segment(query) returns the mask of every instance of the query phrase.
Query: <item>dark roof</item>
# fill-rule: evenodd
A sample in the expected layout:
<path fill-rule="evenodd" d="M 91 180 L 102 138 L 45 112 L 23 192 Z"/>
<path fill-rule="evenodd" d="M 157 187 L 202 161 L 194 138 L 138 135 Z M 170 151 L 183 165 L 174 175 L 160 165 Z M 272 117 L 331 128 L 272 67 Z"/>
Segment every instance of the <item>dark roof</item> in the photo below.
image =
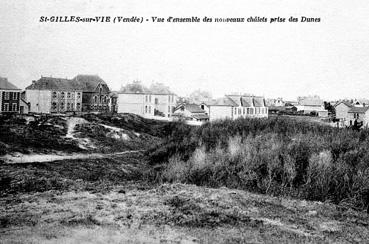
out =
<path fill-rule="evenodd" d="M 202 114 L 201 113 L 197 114 L 193 114 L 192 117 L 196 119 L 207 119 L 210 117 L 206 114 Z"/>
<path fill-rule="evenodd" d="M 369 107 L 353 107 L 347 112 L 350 113 L 365 113 L 369 108 Z"/>
<path fill-rule="evenodd" d="M 41 77 L 38 81 L 33 81 L 33 83 L 27 87 L 26 88 L 26 89 L 35 90 L 82 90 L 77 81 L 61 78 L 45 77 Z"/>
<path fill-rule="evenodd" d="M 336 107 L 340 104 L 342 103 L 342 104 L 346 105 L 346 106 L 351 108 L 352 107 L 354 106 L 348 102 L 344 101 L 341 101 L 337 103 L 333 106 Z"/>
<path fill-rule="evenodd" d="M 179 108 L 184 106 L 186 110 L 187 110 L 192 113 L 204 113 L 206 112 L 202 109 L 201 109 L 199 105 L 195 104 L 180 104 L 176 109 L 176 110 L 179 109 Z"/>
<path fill-rule="evenodd" d="M 105 82 L 99 77 L 95 75 L 78 75 L 72 79 L 57 78 L 49 77 L 42 77 L 38 80 L 33 82 L 30 86 L 26 87 L 26 89 L 35 90 L 80 90 L 86 92 L 93 92 L 100 83 L 107 86 Z"/>
<path fill-rule="evenodd" d="M 83 91 L 88 92 L 93 92 L 100 83 L 107 86 L 106 82 L 96 75 L 78 75 L 72 79 L 73 81 L 77 82 L 79 86 Z"/>
<path fill-rule="evenodd" d="M 248 96 L 234 95 L 228 95 L 225 97 L 227 97 L 234 102 L 237 106 L 248 107 L 263 107 L 267 104 L 265 104 L 265 99 L 262 97 L 258 96 L 254 96 L 246 95 Z"/>
<path fill-rule="evenodd" d="M 0 77 L 0 89 L 3 90 L 20 90 L 20 89 L 11 83 L 9 82 L 7 78 Z"/>

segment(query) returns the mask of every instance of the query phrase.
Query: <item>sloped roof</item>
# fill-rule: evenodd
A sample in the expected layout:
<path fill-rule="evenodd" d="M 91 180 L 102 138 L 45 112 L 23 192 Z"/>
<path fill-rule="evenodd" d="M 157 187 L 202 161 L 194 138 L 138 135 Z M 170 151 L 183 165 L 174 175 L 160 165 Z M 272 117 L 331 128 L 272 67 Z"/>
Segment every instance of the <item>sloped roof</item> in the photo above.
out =
<path fill-rule="evenodd" d="M 201 109 L 199 105 L 195 104 L 184 104 L 185 108 L 186 109 L 192 113 L 204 113 L 206 112 L 202 109 Z"/>
<path fill-rule="evenodd" d="M 60 78 L 46 77 L 42 77 L 38 80 L 29 85 L 26 89 L 35 90 L 80 90 L 86 92 L 95 91 L 96 87 L 101 83 L 107 86 L 107 84 L 99 77 L 95 75 L 78 75 L 71 80 L 69 79 Z"/>
<path fill-rule="evenodd" d="M 225 96 L 227 97 L 234 102 L 237 106 L 248 107 L 263 107 L 267 104 L 265 104 L 265 100 L 263 97 L 257 96 L 252 96 L 230 95 Z"/>
<path fill-rule="evenodd" d="M 333 106 L 336 107 L 340 104 L 342 104 L 346 105 L 346 106 L 351 108 L 352 107 L 354 106 L 348 102 L 344 101 L 341 101 L 337 103 Z"/>
<path fill-rule="evenodd" d="M 265 99 L 262 97 L 253 97 L 254 106 L 257 107 L 264 107 L 265 105 Z"/>
<path fill-rule="evenodd" d="M 226 95 L 226 97 L 233 101 L 236 105 L 237 103 L 237 106 L 242 106 L 241 100 L 241 96 L 239 95 Z"/>
<path fill-rule="evenodd" d="M 353 107 L 347 112 L 350 113 L 365 113 L 369 108 L 369 107 Z"/>
<path fill-rule="evenodd" d="M 20 89 L 11 83 L 9 82 L 7 78 L 0 77 L 0 89 L 3 90 L 20 90 Z"/>
<path fill-rule="evenodd" d="M 246 96 L 248 97 L 242 97 L 242 106 L 246 107 L 250 107 L 254 106 L 254 102 L 252 97 L 250 96 Z"/>
<path fill-rule="evenodd" d="M 100 83 L 107 86 L 106 82 L 103 80 L 97 75 L 78 75 L 71 80 L 76 81 L 81 89 L 86 92 L 90 91 L 93 92 Z"/>
<path fill-rule="evenodd" d="M 238 106 L 235 102 L 227 97 L 222 97 L 224 98 L 219 98 L 214 101 L 208 103 L 209 106 Z"/>
<path fill-rule="evenodd" d="M 61 78 L 45 77 L 41 77 L 39 80 L 35 81 L 25 89 L 36 90 L 81 90 L 79 83 L 73 80 L 72 80 Z"/>
<path fill-rule="evenodd" d="M 210 117 L 206 114 L 200 113 L 196 114 L 193 114 L 192 117 L 198 119 L 207 119 Z"/>
<path fill-rule="evenodd" d="M 313 98 L 308 97 L 306 98 L 304 98 L 299 101 L 299 105 L 308 106 L 319 106 L 323 105 L 323 100 L 320 100 L 322 99 L 311 97 Z"/>

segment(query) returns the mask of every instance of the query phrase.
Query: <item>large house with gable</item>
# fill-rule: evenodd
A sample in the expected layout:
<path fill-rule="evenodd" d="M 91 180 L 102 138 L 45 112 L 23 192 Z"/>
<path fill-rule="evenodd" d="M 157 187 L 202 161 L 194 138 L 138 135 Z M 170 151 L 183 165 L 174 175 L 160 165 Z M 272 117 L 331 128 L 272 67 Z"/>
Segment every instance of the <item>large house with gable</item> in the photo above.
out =
<path fill-rule="evenodd" d="M 118 109 L 118 113 L 131 113 L 150 118 L 163 118 L 167 119 L 172 116 L 175 108 L 176 107 L 177 97 L 174 93 L 170 91 L 168 87 L 164 87 L 162 84 L 158 83 L 161 86 L 160 89 L 156 89 L 155 86 L 148 88 L 144 86 L 138 82 L 134 83 L 128 85 L 120 91 L 118 93 L 117 105 Z"/>
<path fill-rule="evenodd" d="M 105 112 L 109 111 L 110 91 L 106 83 L 98 75 L 78 75 L 72 79 L 68 79 L 48 77 L 41 77 L 39 80 L 35 81 L 25 89 L 25 99 L 29 104 L 29 112 L 40 113 L 55 113 L 78 112 Z"/>
<path fill-rule="evenodd" d="M 207 113 L 209 117 L 210 121 L 219 119 L 223 119 L 252 118 L 268 118 L 268 108 L 265 101 L 264 97 L 259 96 L 243 95 L 226 95 L 226 96 L 209 103 L 203 104 L 201 106 Z"/>

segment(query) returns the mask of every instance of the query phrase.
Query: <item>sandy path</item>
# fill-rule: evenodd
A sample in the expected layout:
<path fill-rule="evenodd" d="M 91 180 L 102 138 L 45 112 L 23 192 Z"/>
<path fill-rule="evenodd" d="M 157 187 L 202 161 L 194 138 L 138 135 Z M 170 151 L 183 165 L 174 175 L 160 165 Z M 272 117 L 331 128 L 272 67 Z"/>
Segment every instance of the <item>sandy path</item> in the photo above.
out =
<path fill-rule="evenodd" d="M 45 162 L 49 162 L 61 160 L 74 159 L 88 159 L 105 158 L 127 154 L 134 153 L 142 152 L 142 150 L 133 150 L 131 151 L 120 152 L 103 154 L 101 153 L 92 153 L 88 154 L 84 153 L 64 154 L 31 154 L 27 155 L 25 154 L 15 155 L 17 156 L 10 155 L 6 155 L 2 157 L 0 157 L 0 161 L 1 159 L 7 163 L 22 163 Z"/>

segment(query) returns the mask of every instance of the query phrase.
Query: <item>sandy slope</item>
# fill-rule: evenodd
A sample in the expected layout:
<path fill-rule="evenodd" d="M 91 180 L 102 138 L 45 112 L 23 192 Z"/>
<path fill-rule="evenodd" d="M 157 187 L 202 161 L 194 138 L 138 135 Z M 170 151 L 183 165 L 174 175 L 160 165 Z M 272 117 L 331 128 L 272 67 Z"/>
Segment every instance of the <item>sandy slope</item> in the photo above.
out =
<path fill-rule="evenodd" d="M 151 189 L 141 189 L 137 187 L 121 186 L 112 191 L 104 193 L 76 192 L 48 192 L 23 195 L 16 199 L 9 196 L 0 200 L 0 222 L 2 227 L 0 230 L 2 243 L 18 242 L 23 243 L 282 243 L 294 243 L 298 242 L 311 243 L 369 243 L 369 220 L 367 214 L 345 209 L 339 209 L 334 205 L 312 202 L 285 199 L 253 194 L 243 191 L 224 188 L 214 189 L 181 184 L 165 184 Z"/>

